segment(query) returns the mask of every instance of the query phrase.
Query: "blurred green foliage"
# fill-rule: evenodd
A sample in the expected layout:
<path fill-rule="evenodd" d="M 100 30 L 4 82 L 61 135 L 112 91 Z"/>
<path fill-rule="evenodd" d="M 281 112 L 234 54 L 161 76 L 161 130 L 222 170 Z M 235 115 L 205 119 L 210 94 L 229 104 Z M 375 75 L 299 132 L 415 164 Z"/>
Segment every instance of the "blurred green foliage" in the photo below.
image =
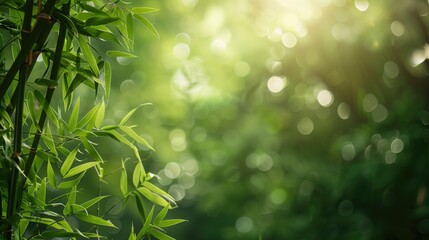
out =
<path fill-rule="evenodd" d="M 136 49 L 139 60 L 127 61 L 119 58 L 113 73 L 117 90 L 109 103 L 115 111 L 110 113 L 112 121 L 119 121 L 123 111 L 131 109 L 143 101 L 154 103 L 139 110 L 136 120 L 156 148 L 156 154 L 148 154 L 148 167 L 159 174 L 161 184 L 168 186 L 170 194 L 177 199 L 180 207 L 175 214 L 190 221 L 173 229 L 178 239 L 268 239 L 429 239 L 429 204 L 427 195 L 429 163 L 428 155 L 429 123 L 428 101 L 429 43 L 429 4 L 422 0 L 399 1 L 335 0 L 251 0 L 247 1 L 233 0 L 202 1 L 194 0 L 147 1 L 162 11 L 149 15 L 161 36 L 160 42 L 146 41 L 147 33 L 136 32 Z"/>

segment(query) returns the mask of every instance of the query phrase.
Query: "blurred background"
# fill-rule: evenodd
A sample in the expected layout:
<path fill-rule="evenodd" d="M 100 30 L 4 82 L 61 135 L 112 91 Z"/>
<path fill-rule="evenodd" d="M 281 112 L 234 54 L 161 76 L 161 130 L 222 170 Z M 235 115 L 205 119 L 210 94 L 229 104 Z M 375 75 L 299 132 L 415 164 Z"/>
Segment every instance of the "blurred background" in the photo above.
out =
<path fill-rule="evenodd" d="M 133 59 L 114 58 L 113 91 L 108 107 L 109 121 L 117 122 L 130 110 L 143 103 L 153 103 L 139 109 L 130 121 L 136 125 L 142 136 L 154 145 L 156 153 L 141 147 L 146 169 L 159 176 L 158 184 L 178 200 L 179 207 L 168 214 L 172 217 L 188 219 L 189 222 L 171 228 L 168 233 L 179 239 L 429 239 L 429 150 L 428 76 L 429 72 L 429 3 L 425 0 L 386 0 L 380 1 L 354 0 L 145 0 L 132 4 L 160 8 L 159 12 L 148 15 L 161 36 L 158 41 L 143 25 L 136 22 L 136 54 L 140 57 Z M 134 211 L 129 211 L 113 220 L 124 224 L 114 239 L 126 239 L 119 234 L 130 231 L 125 219 L 139 219 Z M 112 162 L 133 155 L 115 146 L 103 148 L 104 154 L 110 156 Z"/>

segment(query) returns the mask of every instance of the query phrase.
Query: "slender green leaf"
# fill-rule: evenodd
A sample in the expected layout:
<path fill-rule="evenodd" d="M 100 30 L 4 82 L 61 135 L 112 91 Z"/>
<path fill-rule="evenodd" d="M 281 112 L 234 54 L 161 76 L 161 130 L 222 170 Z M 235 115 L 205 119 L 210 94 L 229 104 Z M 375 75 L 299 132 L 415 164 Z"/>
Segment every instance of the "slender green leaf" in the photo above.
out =
<path fill-rule="evenodd" d="M 160 38 L 159 34 L 151 22 L 145 17 L 141 15 L 136 15 L 138 14 L 134 15 L 136 19 L 140 21 L 141 23 L 145 25 L 145 27 L 159 39 Z"/>
<path fill-rule="evenodd" d="M 47 166 L 47 175 L 48 181 L 51 186 L 51 187 L 55 188 L 56 186 L 56 175 L 51 164 L 51 161 L 48 161 Z"/>
<path fill-rule="evenodd" d="M 121 160 L 122 166 L 120 178 L 120 187 L 121 191 L 124 196 L 128 193 L 128 184 L 127 173 L 124 162 L 125 161 Z"/>
<path fill-rule="evenodd" d="M 105 196 L 99 196 L 89 200 L 86 202 L 81 204 L 81 206 L 82 206 L 86 209 L 90 208 L 92 206 L 108 196 L 107 195 Z"/>
<path fill-rule="evenodd" d="M 163 190 L 151 183 L 147 181 L 146 180 L 143 184 L 143 186 L 147 188 L 151 191 L 165 198 L 169 201 L 175 205 L 176 204 L 174 198 L 169 194 Z"/>
<path fill-rule="evenodd" d="M 71 114 L 69 120 L 68 125 L 69 127 L 69 131 L 72 132 L 76 127 L 76 126 L 78 119 L 79 112 L 80 106 L 80 98 L 78 98 L 75 103 Z"/>
<path fill-rule="evenodd" d="M 105 84 L 104 82 L 105 90 L 105 94 L 106 100 L 108 100 L 110 96 L 111 82 L 111 76 L 112 70 L 111 72 L 111 67 L 110 63 L 106 61 L 104 67 L 104 74 Z"/>
<path fill-rule="evenodd" d="M 58 186 L 59 189 L 68 189 L 72 188 L 78 184 L 84 175 L 84 174 L 83 172 L 80 176 L 75 179 L 70 181 L 65 181 L 61 182 Z"/>
<path fill-rule="evenodd" d="M 45 130 L 45 132 L 42 136 L 43 141 L 46 145 L 52 154 L 54 154 L 54 156 L 58 156 L 58 152 L 57 152 L 55 143 L 53 139 L 49 122 L 48 122 L 44 130 Z"/>
<path fill-rule="evenodd" d="M 146 219 L 142 228 L 138 234 L 137 237 L 137 239 L 142 239 L 145 235 L 150 229 L 150 224 L 152 220 L 154 212 L 154 205 L 151 209 L 151 210 L 146 218 Z"/>
<path fill-rule="evenodd" d="M 118 228 L 108 220 L 106 220 L 104 219 L 93 215 L 81 213 L 76 213 L 75 216 L 81 220 L 86 222 L 101 226 L 105 226 L 109 227 Z"/>
<path fill-rule="evenodd" d="M 64 177 L 64 178 L 68 178 L 74 176 L 91 168 L 100 163 L 98 162 L 88 162 L 75 167 L 69 170 L 65 176 Z"/>
<path fill-rule="evenodd" d="M 145 176 L 145 172 L 142 162 L 141 164 L 140 160 L 134 169 L 132 179 L 133 185 L 137 188 L 142 180 Z"/>
<path fill-rule="evenodd" d="M 134 131 L 129 127 L 127 126 L 121 126 L 120 129 L 133 139 L 139 143 L 145 146 L 153 151 L 155 151 L 155 150 L 146 140 L 141 137 Z"/>
<path fill-rule="evenodd" d="M 157 226 L 158 226 L 160 222 L 164 219 L 168 211 L 169 207 L 169 205 L 166 205 L 158 214 L 153 222 L 154 225 Z"/>
<path fill-rule="evenodd" d="M 34 95 L 37 100 L 39 103 L 43 108 L 43 109 L 46 113 L 49 119 L 53 122 L 56 127 L 59 127 L 59 123 L 58 120 L 57 115 L 50 105 L 46 103 L 45 102 L 45 98 L 42 93 L 36 90 L 35 92 L 34 90 Z"/>
<path fill-rule="evenodd" d="M 133 7 L 135 8 L 131 8 L 130 11 L 135 14 L 143 14 L 148 13 L 160 11 L 158 10 L 160 9 L 148 7 Z"/>
<path fill-rule="evenodd" d="M 161 228 L 164 228 L 172 226 L 185 222 L 187 222 L 187 220 L 181 219 L 169 219 L 165 220 L 162 220 L 157 226 Z"/>
<path fill-rule="evenodd" d="M 104 162 L 101 156 L 90 141 L 88 141 L 88 139 L 84 137 L 80 137 L 81 142 L 84 146 L 86 151 L 98 162 Z"/>
<path fill-rule="evenodd" d="M 128 240 L 137 240 L 136 237 L 136 235 L 134 231 L 134 227 L 132 223 L 131 229 L 130 236 L 129 234 Z"/>
<path fill-rule="evenodd" d="M 115 57 L 132 58 L 136 58 L 137 56 L 133 54 L 121 51 L 114 50 L 110 50 L 106 52 L 106 55 L 110 57 Z"/>
<path fill-rule="evenodd" d="M 165 199 L 158 195 L 154 193 L 148 189 L 144 187 L 141 187 L 136 190 L 140 193 L 140 194 L 153 203 L 157 204 L 164 207 L 165 206 L 170 204 L 165 200 Z"/>
<path fill-rule="evenodd" d="M 100 76 L 99 75 L 99 70 L 96 59 L 89 46 L 85 37 L 81 35 L 80 34 L 78 38 L 79 44 L 79 45 L 81 48 L 82 52 L 84 55 L 91 69 L 96 77 Z"/>
<path fill-rule="evenodd" d="M 99 235 L 94 233 L 82 232 L 73 232 L 53 231 L 44 231 L 38 236 L 34 237 L 34 239 L 46 239 L 65 238 L 77 238 L 81 237 L 88 238 L 103 238 L 103 237 Z"/>
<path fill-rule="evenodd" d="M 144 103 L 146 104 L 142 104 L 129 111 L 120 122 L 119 125 L 121 126 L 125 124 L 132 116 L 140 107 L 148 105 L 151 105 L 151 103 Z"/>
<path fill-rule="evenodd" d="M 37 200 L 38 205 L 44 209 L 46 198 L 46 178 L 43 178 L 40 183 L 38 187 L 37 196 L 38 202 Z"/>
<path fill-rule="evenodd" d="M 65 176 L 67 174 L 71 167 L 76 157 L 78 151 L 78 147 L 75 148 L 75 149 L 70 152 L 65 160 L 62 165 L 60 169 L 60 172 L 62 176 Z"/>
<path fill-rule="evenodd" d="M 163 232 L 156 228 L 152 228 L 150 231 L 150 234 L 155 237 L 159 239 L 160 240 L 176 240 Z"/>
<path fill-rule="evenodd" d="M 76 128 L 82 128 L 86 125 L 88 130 L 91 130 L 95 122 L 95 117 L 97 113 L 99 106 L 99 104 L 95 105 L 90 111 L 88 111 L 82 119 L 77 123 Z"/>
<path fill-rule="evenodd" d="M 76 199 L 77 185 L 75 185 L 71 190 L 68 196 L 66 205 L 65 206 L 63 210 L 63 214 L 66 216 L 70 215 L 72 213 L 71 210 L 71 205 L 75 204 Z"/>
<path fill-rule="evenodd" d="M 86 20 L 85 22 L 85 26 L 105 25 L 120 20 L 120 18 L 115 18 L 107 16 L 96 16 L 98 17 L 93 17 Z"/>
<path fill-rule="evenodd" d="M 58 86 L 58 82 L 54 80 L 50 79 L 42 78 L 37 78 L 35 81 L 36 84 L 43 86 L 49 86 L 47 87 L 54 86 Z"/>
<path fill-rule="evenodd" d="M 66 230 L 66 227 L 65 227 L 56 220 L 49 218 L 40 217 L 34 216 L 24 216 L 24 218 L 30 221 L 38 224 L 42 224 L 55 228 L 55 229 Z"/>
<path fill-rule="evenodd" d="M 103 100 L 100 104 L 99 108 L 96 115 L 95 122 L 94 124 L 97 129 L 101 128 L 102 123 L 104 119 L 105 111 L 105 103 Z"/>
<path fill-rule="evenodd" d="M 127 13 L 126 25 L 128 44 L 130 46 L 130 50 L 133 51 L 134 43 L 134 20 L 133 15 L 134 14 L 130 13 L 128 15 Z"/>

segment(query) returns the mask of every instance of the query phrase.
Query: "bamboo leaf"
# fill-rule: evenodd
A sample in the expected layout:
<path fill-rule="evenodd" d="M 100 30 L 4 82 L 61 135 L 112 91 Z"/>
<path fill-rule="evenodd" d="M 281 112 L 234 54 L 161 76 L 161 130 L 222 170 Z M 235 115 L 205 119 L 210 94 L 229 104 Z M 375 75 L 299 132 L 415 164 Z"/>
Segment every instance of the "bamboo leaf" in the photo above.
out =
<path fill-rule="evenodd" d="M 45 130 L 45 132 L 42 136 L 43 141 L 46 145 L 52 154 L 54 154 L 54 156 L 58 156 L 58 152 L 57 152 L 55 143 L 52 137 L 51 129 L 49 123 L 50 122 L 48 122 L 44 130 Z"/>
<path fill-rule="evenodd" d="M 110 50 L 106 52 L 106 55 L 110 57 L 115 57 L 132 58 L 136 58 L 137 56 L 133 54 L 121 51 L 114 50 Z"/>
<path fill-rule="evenodd" d="M 56 186 L 56 177 L 55 173 L 51 164 L 51 161 L 48 161 L 47 166 L 47 175 L 48 181 L 51 186 L 51 187 L 55 188 Z"/>
<path fill-rule="evenodd" d="M 162 220 L 157 226 L 161 228 L 164 228 L 172 226 L 185 222 L 187 222 L 187 220 L 181 219 L 170 219 L 166 220 Z"/>
<path fill-rule="evenodd" d="M 103 100 L 100 104 L 100 105 L 95 118 L 95 124 L 94 122 L 95 127 L 99 129 L 100 128 L 101 128 L 102 123 L 104 119 L 105 111 L 105 103 Z"/>
<path fill-rule="evenodd" d="M 140 21 L 143 25 L 144 24 L 147 29 L 159 39 L 160 38 L 159 34 L 151 22 L 145 17 L 141 15 L 136 15 L 138 14 L 134 15 L 136 19 Z"/>
<path fill-rule="evenodd" d="M 71 167 L 76 157 L 78 151 L 78 147 L 77 147 L 69 153 L 62 165 L 60 169 L 60 172 L 62 176 L 65 176 L 67 174 Z"/>
<path fill-rule="evenodd" d="M 80 106 L 80 98 L 78 98 L 75 103 L 71 114 L 70 117 L 68 124 L 68 128 L 71 133 L 76 127 L 76 126 L 78 119 L 79 112 Z"/>
<path fill-rule="evenodd" d="M 104 25 L 120 20 L 120 18 L 115 18 L 108 16 L 96 16 L 98 17 L 93 17 L 86 20 L 85 22 L 85 26 L 89 26 Z"/>
<path fill-rule="evenodd" d="M 124 196 L 128 193 L 128 183 L 127 174 L 124 162 L 125 161 L 121 160 L 122 166 L 120 180 L 120 187 L 121 191 Z"/>
<path fill-rule="evenodd" d="M 134 232 L 134 227 L 132 223 L 131 229 L 130 236 L 129 234 L 128 240 L 136 240 L 136 234 Z"/>
<path fill-rule="evenodd" d="M 46 178 L 43 178 L 40 183 L 38 189 L 37 193 L 37 197 L 38 201 L 35 203 L 39 203 L 38 204 L 43 210 L 45 206 L 46 196 Z"/>
<path fill-rule="evenodd" d="M 127 113 L 124 117 L 120 122 L 119 125 L 121 126 L 125 124 L 132 116 L 140 107 L 148 105 L 152 105 L 149 103 L 144 103 L 146 104 L 142 104 L 136 107 Z"/>
<path fill-rule="evenodd" d="M 30 221 L 38 224 L 43 224 L 52 227 L 56 229 L 62 230 L 66 230 L 66 228 L 56 220 L 49 218 L 40 217 L 32 216 L 24 216 L 24 218 Z"/>
<path fill-rule="evenodd" d="M 81 213 L 76 213 L 75 216 L 81 220 L 85 222 L 91 223 L 96 225 L 117 228 L 117 227 L 108 220 L 103 219 L 99 217 L 93 215 Z"/>
<path fill-rule="evenodd" d="M 137 188 L 139 185 L 139 184 L 145 176 L 145 171 L 142 163 L 139 161 L 135 168 L 133 172 L 132 181 L 133 181 L 133 185 Z"/>
<path fill-rule="evenodd" d="M 90 200 L 89 200 L 86 202 L 81 204 L 81 206 L 85 208 L 86 209 L 90 208 L 92 206 L 108 196 L 107 195 L 105 196 L 99 196 Z"/>
<path fill-rule="evenodd" d="M 164 219 L 168 211 L 169 207 L 169 205 L 166 205 L 158 214 L 153 222 L 154 225 L 157 226 L 158 226 L 160 222 Z"/>
<path fill-rule="evenodd" d="M 84 175 L 84 174 L 83 172 L 80 176 L 75 179 L 70 181 L 65 181 L 61 182 L 58 186 L 59 189 L 68 189 L 72 188 L 78 184 Z"/>
<path fill-rule="evenodd" d="M 97 113 L 99 106 L 99 104 L 98 104 L 91 109 L 91 110 L 86 113 L 84 117 L 80 120 L 79 121 L 75 127 L 79 129 L 85 127 L 83 126 L 87 126 L 86 128 L 89 130 L 91 130 L 95 122 L 95 117 Z"/>
<path fill-rule="evenodd" d="M 102 158 L 98 152 L 90 141 L 88 141 L 88 139 L 84 137 L 80 137 L 81 142 L 84 146 L 86 151 L 98 162 L 104 162 Z"/>
<path fill-rule="evenodd" d="M 159 239 L 160 240 L 176 240 L 173 238 L 161 231 L 156 228 L 152 228 L 149 233 L 153 236 Z"/>
<path fill-rule="evenodd" d="M 69 170 L 65 176 L 64 177 L 64 178 L 68 178 L 74 176 L 87 170 L 99 164 L 99 162 L 88 162 L 75 167 Z"/>
<path fill-rule="evenodd" d="M 91 69 L 96 77 L 100 76 L 99 75 L 99 70 L 96 59 L 89 46 L 85 37 L 81 35 L 80 34 L 78 38 L 79 44 L 79 45 L 81 48 L 82 52 L 86 59 Z"/>
<path fill-rule="evenodd" d="M 141 187 L 136 190 L 140 193 L 140 194 L 153 203 L 157 204 L 164 207 L 168 205 L 170 204 L 165 200 L 165 199 L 158 195 L 154 193 L 148 189 L 144 187 Z"/>
<path fill-rule="evenodd" d="M 34 95 L 37 100 L 39 103 L 43 108 L 43 109 L 46 113 L 49 119 L 53 122 L 56 127 L 59 127 L 59 123 L 58 120 L 57 115 L 50 105 L 45 102 L 45 98 L 42 94 L 42 93 L 38 91 L 34 91 Z"/>
<path fill-rule="evenodd" d="M 105 88 L 105 92 L 106 100 L 108 100 L 110 96 L 111 84 L 111 76 L 112 70 L 111 72 L 111 67 L 110 63 L 106 61 L 104 66 L 104 70 L 105 84 L 104 83 Z"/>
<path fill-rule="evenodd" d="M 154 205 L 151 209 L 151 210 L 146 218 L 146 219 L 142 228 L 138 234 L 137 237 L 137 239 L 142 239 L 148 231 L 150 227 L 150 224 L 152 220 L 154 212 Z"/>
<path fill-rule="evenodd" d="M 54 80 L 50 79 L 42 78 L 37 78 L 35 81 L 36 84 L 43 86 L 58 86 L 58 82 Z"/>
<path fill-rule="evenodd" d="M 155 151 L 155 150 L 146 140 L 141 137 L 134 131 L 129 127 L 127 126 L 121 126 L 120 129 L 124 132 L 130 137 L 136 141 L 142 144 L 153 151 Z"/>
<path fill-rule="evenodd" d="M 151 191 L 165 198 L 169 201 L 175 205 L 176 205 L 174 198 L 169 194 L 163 190 L 151 183 L 147 181 L 146 180 L 143 184 L 144 188 L 145 187 Z"/>
<path fill-rule="evenodd" d="M 75 185 L 71 190 L 68 196 L 67 202 L 63 210 L 63 214 L 66 216 L 69 216 L 67 215 L 71 214 L 71 205 L 75 204 L 76 198 L 77 185 Z"/>
<path fill-rule="evenodd" d="M 127 14 L 126 25 L 127 34 L 128 42 L 127 40 L 129 47 L 130 45 L 130 49 L 132 52 L 134 45 L 134 21 L 132 13 L 128 13 L 130 14 Z"/>
<path fill-rule="evenodd" d="M 160 9 L 148 7 L 133 7 L 135 8 L 131 8 L 130 11 L 135 14 L 143 14 L 148 13 L 160 11 L 158 10 Z"/>
<path fill-rule="evenodd" d="M 82 232 L 72 232 L 54 231 L 43 231 L 39 236 L 33 237 L 36 239 L 46 239 L 65 238 L 77 238 L 81 237 L 88 238 L 103 238 L 99 235 L 94 233 Z"/>

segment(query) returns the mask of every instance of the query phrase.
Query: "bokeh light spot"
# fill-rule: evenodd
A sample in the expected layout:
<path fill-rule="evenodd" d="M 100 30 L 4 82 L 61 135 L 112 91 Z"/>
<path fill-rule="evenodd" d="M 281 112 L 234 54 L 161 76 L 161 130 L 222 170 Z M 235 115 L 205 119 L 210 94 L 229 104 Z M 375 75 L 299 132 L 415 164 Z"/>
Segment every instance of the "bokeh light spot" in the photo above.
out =
<path fill-rule="evenodd" d="M 271 202 L 277 205 L 279 205 L 285 202 L 287 195 L 285 190 L 281 188 L 276 188 L 278 189 L 275 189 L 271 192 L 270 197 Z"/>
<path fill-rule="evenodd" d="M 181 60 L 183 60 L 189 57 L 190 53 L 190 50 L 189 45 L 188 45 L 184 43 L 180 43 L 174 46 L 173 53 L 175 57 Z"/>
<path fill-rule="evenodd" d="M 385 120 L 388 116 L 388 112 L 387 108 L 383 105 L 382 104 L 378 104 L 378 105 L 374 110 L 372 113 L 372 118 L 374 122 L 381 122 Z"/>
<path fill-rule="evenodd" d="M 391 31 L 394 35 L 398 37 L 403 35 L 405 31 L 405 27 L 404 26 L 401 22 L 397 21 L 393 21 L 395 22 L 392 22 L 391 26 L 389 27 L 391 27 Z"/>
<path fill-rule="evenodd" d="M 404 144 L 402 140 L 398 138 L 397 138 L 393 140 L 391 144 L 391 151 L 396 154 L 402 152 L 404 148 Z"/>
<path fill-rule="evenodd" d="M 370 93 L 365 96 L 363 100 L 363 109 L 367 112 L 371 112 L 376 109 L 378 105 L 378 101 L 376 97 L 372 94 Z"/>
<path fill-rule="evenodd" d="M 164 169 L 164 173 L 168 178 L 172 179 L 176 179 L 181 173 L 181 168 L 179 164 L 175 162 L 171 162 L 167 164 Z"/>
<path fill-rule="evenodd" d="M 348 216 L 352 214 L 354 210 L 354 205 L 352 201 L 348 200 L 344 200 L 339 204 L 338 211 L 341 216 Z"/>
<path fill-rule="evenodd" d="M 168 192 L 176 201 L 180 201 L 181 200 L 185 197 L 186 193 L 185 189 L 180 185 L 179 184 L 175 184 L 171 186 L 170 187 L 168 191 Z"/>
<path fill-rule="evenodd" d="M 224 53 L 227 47 L 227 45 L 225 41 L 220 39 L 213 40 L 210 46 L 210 49 L 212 53 L 219 55 Z"/>
<path fill-rule="evenodd" d="M 296 46 L 298 40 L 296 36 L 292 33 L 288 32 L 286 33 L 284 33 L 282 37 L 282 42 L 284 46 L 288 48 L 292 48 Z"/>
<path fill-rule="evenodd" d="M 240 77 L 246 77 L 250 72 L 250 66 L 247 62 L 243 61 L 240 61 L 235 64 L 234 69 L 235 74 Z"/>
<path fill-rule="evenodd" d="M 181 129 L 175 129 L 171 131 L 169 135 L 170 143 L 173 150 L 178 151 L 183 151 L 187 146 L 186 136 L 185 132 Z"/>
<path fill-rule="evenodd" d="M 254 225 L 253 221 L 251 218 L 244 216 L 243 216 L 236 220 L 235 226 L 238 232 L 242 233 L 246 233 L 250 232 L 253 229 Z"/>
<path fill-rule="evenodd" d="M 340 118 L 344 120 L 349 118 L 350 116 L 350 106 L 349 108 L 348 104 L 344 103 L 340 103 L 337 109 L 337 113 Z"/>
<path fill-rule="evenodd" d="M 267 86 L 269 91 L 273 93 L 278 93 L 282 91 L 286 86 L 286 78 L 278 76 L 272 76 L 267 82 Z"/>
<path fill-rule="evenodd" d="M 356 154 L 356 152 L 355 148 L 353 144 L 349 142 L 350 143 L 345 144 L 342 149 L 341 151 L 341 155 L 344 160 L 348 161 L 352 161 Z"/>
<path fill-rule="evenodd" d="M 367 11 L 369 7 L 369 2 L 366 0 L 355 0 L 354 3 L 355 6 L 357 10 L 361 11 L 362 12 Z"/>
<path fill-rule="evenodd" d="M 320 105 L 324 107 L 329 107 L 333 102 L 333 94 L 328 90 L 322 90 L 318 93 L 317 98 L 317 99 Z"/>
<path fill-rule="evenodd" d="M 392 78 L 394 78 L 398 76 L 399 74 L 399 69 L 398 65 L 394 62 L 393 61 L 389 61 L 385 63 L 384 68 L 384 73 L 387 77 Z"/>
<path fill-rule="evenodd" d="M 392 164 L 396 162 L 396 154 L 391 151 L 387 151 L 385 154 L 385 163 L 390 164 Z"/>
<path fill-rule="evenodd" d="M 308 135 L 312 133 L 314 129 L 314 125 L 313 121 L 309 118 L 305 117 L 298 122 L 297 127 L 298 131 L 303 135 Z"/>

